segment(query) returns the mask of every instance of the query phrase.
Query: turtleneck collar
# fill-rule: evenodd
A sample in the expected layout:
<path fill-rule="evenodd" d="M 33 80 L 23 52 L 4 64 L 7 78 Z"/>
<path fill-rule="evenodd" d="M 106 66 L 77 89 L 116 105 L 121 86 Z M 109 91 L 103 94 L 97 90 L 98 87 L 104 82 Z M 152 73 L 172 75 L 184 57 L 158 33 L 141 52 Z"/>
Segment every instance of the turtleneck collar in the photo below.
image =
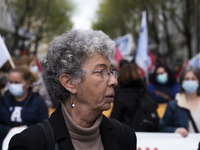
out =
<path fill-rule="evenodd" d="M 61 103 L 61 108 L 64 118 L 66 124 L 69 131 L 73 131 L 75 133 L 82 135 L 89 135 L 94 134 L 98 130 L 101 123 L 103 117 L 102 114 L 98 116 L 93 125 L 94 126 L 88 127 L 90 128 L 85 128 L 80 126 L 73 120 L 64 104 L 65 103 Z"/>
<path fill-rule="evenodd" d="M 64 104 L 64 103 L 61 102 L 61 109 L 65 122 L 65 123 L 67 127 L 73 144 L 75 149 L 80 149 L 84 150 L 89 149 L 98 150 L 102 150 L 104 149 L 103 146 L 101 139 L 100 131 L 99 127 L 101 123 L 103 116 L 102 114 L 97 117 L 94 123 L 91 127 L 87 128 L 82 127 L 77 124 L 70 115 L 67 109 Z"/>

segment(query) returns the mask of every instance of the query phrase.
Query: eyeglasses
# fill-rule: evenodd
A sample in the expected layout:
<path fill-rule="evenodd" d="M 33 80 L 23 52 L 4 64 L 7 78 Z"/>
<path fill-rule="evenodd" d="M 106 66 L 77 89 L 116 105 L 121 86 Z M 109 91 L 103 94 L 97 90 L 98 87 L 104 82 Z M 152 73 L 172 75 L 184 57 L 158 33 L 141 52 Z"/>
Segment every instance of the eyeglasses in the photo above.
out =
<path fill-rule="evenodd" d="M 116 71 L 112 71 L 108 72 L 107 69 L 103 69 L 101 70 L 92 70 L 94 71 L 83 70 L 86 72 L 99 73 L 100 73 L 102 78 L 104 79 L 108 79 L 108 77 L 109 79 L 111 72 L 116 79 L 118 78 L 118 72 Z"/>

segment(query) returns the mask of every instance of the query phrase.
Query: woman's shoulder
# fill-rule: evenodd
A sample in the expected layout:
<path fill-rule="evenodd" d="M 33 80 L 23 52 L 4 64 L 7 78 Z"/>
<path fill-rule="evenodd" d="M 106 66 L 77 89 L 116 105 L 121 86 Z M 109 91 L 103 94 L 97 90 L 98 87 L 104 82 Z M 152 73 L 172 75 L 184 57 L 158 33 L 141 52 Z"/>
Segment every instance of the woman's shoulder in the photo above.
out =
<path fill-rule="evenodd" d="M 178 108 L 177 101 L 178 100 L 174 99 L 169 102 L 168 103 L 167 107 L 172 108 L 170 109 L 176 110 Z"/>
<path fill-rule="evenodd" d="M 150 83 L 147 87 L 147 88 L 150 93 L 154 93 L 153 92 L 155 85 L 152 83 Z"/>
<path fill-rule="evenodd" d="M 175 99 L 171 100 L 169 103 L 168 101 L 168 105 L 178 106 L 177 105 L 177 101 L 178 100 Z"/>
<path fill-rule="evenodd" d="M 121 141 L 123 138 L 123 140 L 129 138 L 133 140 L 136 140 L 136 136 L 134 130 L 129 126 L 113 118 L 108 118 L 104 116 L 103 115 L 103 119 L 102 122 L 100 126 L 100 129 L 109 129 L 109 133 L 110 133 L 110 128 L 111 130 L 111 131 L 118 135 L 119 135 Z M 108 133 L 108 132 L 104 132 L 107 133 Z"/>

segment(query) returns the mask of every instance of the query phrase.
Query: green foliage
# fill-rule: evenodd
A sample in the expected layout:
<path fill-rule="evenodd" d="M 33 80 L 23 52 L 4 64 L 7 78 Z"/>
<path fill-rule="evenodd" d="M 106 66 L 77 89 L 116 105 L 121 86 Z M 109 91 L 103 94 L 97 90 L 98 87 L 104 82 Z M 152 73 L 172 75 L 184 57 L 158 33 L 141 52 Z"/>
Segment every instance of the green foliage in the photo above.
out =
<path fill-rule="evenodd" d="M 105 0 L 100 4 L 100 8 L 97 13 L 97 20 L 94 21 L 92 27 L 95 29 L 102 30 L 107 33 L 113 38 L 115 38 L 121 35 L 123 35 L 127 33 L 129 33 L 131 27 L 130 27 L 131 25 L 129 24 L 133 17 L 132 16 L 132 12 L 133 8 L 135 10 L 136 8 L 134 2 L 131 0 Z"/>
<path fill-rule="evenodd" d="M 32 41 L 37 45 L 40 40 L 44 39 L 47 41 L 51 40 L 53 36 L 55 36 L 61 34 L 67 30 L 70 30 L 72 26 L 71 17 L 72 12 L 74 7 L 72 3 L 68 0 L 10 0 L 10 5 L 11 7 L 14 11 L 16 15 L 15 23 L 16 25 L 16 32 L 19 27 L 25 27 L 27 28 L 27 32 L 29 31 L 33 33 L 35 37 L 35 41 Z"/>
<path fill-rule="evenodd" d="M 196 11 L 195 0 L 133 0 L 102 0 L 99 9 L 96 14 L 96 17 L 92 25 L 93 29 L 100 30 L 104 31 L 113 38 L 113 39 L 124 35 L 128 33 L 132 33 L 134 40 L 136 46 L 139 34 L 142 14 L 142 11 L 146 10 L 147 14 L 148 33 L 149 39 L 149 44 L 153 44 L 157 46 L 154 49 L 154 51 L 157 56 L 163 55 L 167 57 L 172 57 L 176 49 L 180 49 L 180 47 L 175 47 L 176 43 L 173 43 L 178 35 L 180 35 L 183 37 L 180 45 L 186 45 L 187 50 L 188 48 L 189 57 L 191 57 L 191 45 L 192 37 L 194 37 L 195 17 L 196 16 L 195 11 Z M 167 53 L 163 54 L 159 52 L 159 45 L 164 43 L 167 47 Z M 184 42 L 187 41 L 187 43 Z"/>

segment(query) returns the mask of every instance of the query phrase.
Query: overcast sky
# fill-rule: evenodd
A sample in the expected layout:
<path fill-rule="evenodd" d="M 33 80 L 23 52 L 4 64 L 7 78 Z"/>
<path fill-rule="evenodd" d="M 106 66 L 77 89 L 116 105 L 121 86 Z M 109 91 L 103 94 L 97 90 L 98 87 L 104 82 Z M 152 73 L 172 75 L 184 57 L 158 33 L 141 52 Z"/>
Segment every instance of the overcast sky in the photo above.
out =
<path fill-rule="evenodd" d="M 99 6 L 99 1 L 101 0 L 73 0 L 73 2 L 75 5 L 75 11 L 73 16 L 72 17 L 72 21 L 74 24 L 73 28 L 76 29 L 80 29 L 78 28 L 85 29 L 91 29 L 91 28 L 92 19 L 94 18 L 96 10 L 97 10 Z"/>

